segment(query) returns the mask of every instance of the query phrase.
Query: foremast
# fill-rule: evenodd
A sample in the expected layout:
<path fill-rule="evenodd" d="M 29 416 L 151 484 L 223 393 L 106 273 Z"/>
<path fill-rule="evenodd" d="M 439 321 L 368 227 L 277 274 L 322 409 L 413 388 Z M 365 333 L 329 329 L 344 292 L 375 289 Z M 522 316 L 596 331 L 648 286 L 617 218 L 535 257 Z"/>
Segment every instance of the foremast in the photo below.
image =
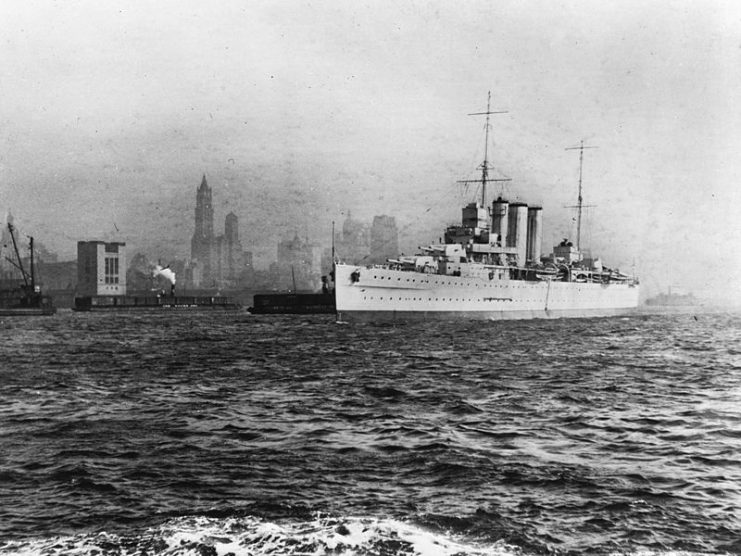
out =
<path fill-rule="evenodd" d="M 477 183 L 481 183 L 481 207 L 487 207 L 486 188 L 488 183 L 493 182 L 502 182 L 511 181 L 511 178 L 489 178 L 489 171 L 493 168 L 488 159 L 489 135 L 491 129 L 490 118 L 491 115 L 508 113 L 508 111 L 492 111 L 490 107 L 491 105 L 491 91 L 488 91 L 487 104 L 487 108 L 485 112 L 469 113 L 468 116 L 479 116 L 486 115 L 485 131 L 484 154 L 484 158 L 482 163 L 479 167 L 481 170 L 481 178 L 472 180 L 459 180 L 458 183 L 464 184 Z"/>

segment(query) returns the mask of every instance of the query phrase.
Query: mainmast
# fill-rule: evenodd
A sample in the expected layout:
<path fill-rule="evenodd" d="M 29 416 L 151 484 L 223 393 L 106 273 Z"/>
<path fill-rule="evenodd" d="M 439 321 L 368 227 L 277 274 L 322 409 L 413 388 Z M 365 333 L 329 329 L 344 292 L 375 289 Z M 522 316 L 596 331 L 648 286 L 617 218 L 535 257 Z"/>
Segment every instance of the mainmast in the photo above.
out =
<path fill-rule="evenodd" d="M 593 146 L 584 146 L 584 140 L 581 139 L 580 146 L 566 148 L 565 150 L 580 150 L 579 169 L 578 196 L 578 201 L 576 206 L 568 207 L 571 208 L 577 208 L 577 242 L 576 240 L 577 251 L 581 252 L 580 244 L 581 234 L 581 224 L 583 208 L 587 208 L 587 206 L 583 205 L 582 188 L 583 157 L 584 149 L 593 149 L 599 147 Z"/>
<path fill-rule="evenodd" d="M 488 177 L 488 173 L 491 168 L 488 159 L 488 151 L 490 124 L 490 115 L 495 114 L 504 114 L 508 111 L 490 111 L 490 105 L 491 93 L 489 90 L 487 101 L 487 108 L 485 112 L 473 113 L 468 114 L 469 116 L 486 115 L 485 134 L 485 142 L 484 159 L 480 167 L 482 171 L 482 175 L 480 180 L 461 180 L 457 183 L 481 183 L 482 188 L 481 193 L 481 207 L 487 207 L 486 194 L 486 184 L 490 182 L 496 182 L 511 181 L 510 178 L 493 179 Z"/>

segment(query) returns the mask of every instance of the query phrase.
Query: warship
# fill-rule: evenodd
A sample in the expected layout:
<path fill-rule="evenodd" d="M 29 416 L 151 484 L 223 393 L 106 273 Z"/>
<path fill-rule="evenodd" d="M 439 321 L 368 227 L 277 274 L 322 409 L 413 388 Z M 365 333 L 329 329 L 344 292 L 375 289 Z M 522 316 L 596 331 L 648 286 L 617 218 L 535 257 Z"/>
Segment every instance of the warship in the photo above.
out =
<path fill-rule="evenodd" d="M 550 257 L 541 256 L 543 207 L 508 201 L 500 196 L 489 206 L 486 197 L 486 184 L 510 179 L 488 177 L 492 167 L 488 159 L 490 115 L 504 113 L 491 111 L 490 92 L 486 111 L 472 114 L 486 116 L 484 157 L 480 178 L 461 182 L 480 184 L 481 198 L 463 207 L 461 224 L 447 227 L 443 242 L 420 248 L 420 254 L 389 259 L 386 264 L 365 266 L 335 262 L 335 301 L 338 320 L 396 320 L 446 318 L 512 319 L 606 316 L 630 312 L 638 308 L 639 282 L 636 277 L 605 266 L 599 258 L 586 257 L 581 249 L 582 191 L 583 150 L 593 148 L 582 144 L 566 150 L 578 149 L 580 153 L 576 243 L 565 239 L 555 246 Z"/>

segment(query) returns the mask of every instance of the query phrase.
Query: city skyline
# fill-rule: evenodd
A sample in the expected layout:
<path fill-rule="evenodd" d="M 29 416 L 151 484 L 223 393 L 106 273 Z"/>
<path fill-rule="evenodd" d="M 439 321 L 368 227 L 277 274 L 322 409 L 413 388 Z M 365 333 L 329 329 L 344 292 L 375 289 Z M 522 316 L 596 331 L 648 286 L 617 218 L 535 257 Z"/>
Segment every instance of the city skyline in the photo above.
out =
<path fill-rule="evenodd" d="M 332 243 L 337 245 L 337 257 L 342 260 L 352 260 L 360 264 L 379 264 L 398 255 L 398 234 L 395 217 L 375 214 L 372 223 L 365 223 L 349 216 L 342 222 L 342 227 L 328 243 L 310 241 L 308 237 L 300 238 L 296 230 L 291 236 L 272 238 L 272 256 L 265 267 L 255 267 L 252 252 L 244 248 L 240 240 L 239 219 L 232 211 L 223 218 L 223 233 L 219 233 L 213 205 L 218 196 L 208 183 L 207 176 L 203 174 L 198 186 L 194 188 L 192 215 L 193 229 L 189 253 L 181 252 L 166 258 L 127 246 L 121 237 L 114 240 L 89 239 L 77 241 L 77 255 L 72 259 L 59 261 L 57 254 L 49 251 L 37 242 L 34 249 L 37 263 L 44 272 L 38 277 L 41 285 L 66 296 L 80 287 L 87 292 L 93 279 L 90 260 L 105 260 L 97 251 L 103 248 L 116 250 L 116 274 L 125 278 L 121 283 L 124 291 L 126 280 L 133 291 L 148 290 L 156 285 L 163 266 L 169 276 L 176 278 L 181 288 L 201 290 L 268 290 L 275 289 L 312 291 L 320 288 L 324 278 L 332 272 Z M 10 262 L 2 261 L 2 277 L 13 280 L 19 272 Z M 4 248 L 8 247 L 8 232 L 5 228 L 2 233 Z M 28 265 L 28 253 L 19 245 L 24 264 Z M 105 281 L 102 287 L 110 289 L 113 283 Z M 17 235 L 23 233 L 14 226 Z"/>

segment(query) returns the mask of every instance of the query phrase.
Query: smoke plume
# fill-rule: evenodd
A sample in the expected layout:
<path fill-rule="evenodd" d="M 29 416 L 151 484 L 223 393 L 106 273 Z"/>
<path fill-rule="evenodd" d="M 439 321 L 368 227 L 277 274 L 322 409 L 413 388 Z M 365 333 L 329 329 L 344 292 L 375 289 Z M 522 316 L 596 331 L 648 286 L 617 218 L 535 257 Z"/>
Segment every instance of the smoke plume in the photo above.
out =
<path fill-rule="evenodd" d="M 176 276 L 174 272 L 168 267 L 163 268 L 160 264 L 155 265 L 153 272 L 153 277 L 161 276 L 168 280 L 173 286 L 176 282 Z"/>

